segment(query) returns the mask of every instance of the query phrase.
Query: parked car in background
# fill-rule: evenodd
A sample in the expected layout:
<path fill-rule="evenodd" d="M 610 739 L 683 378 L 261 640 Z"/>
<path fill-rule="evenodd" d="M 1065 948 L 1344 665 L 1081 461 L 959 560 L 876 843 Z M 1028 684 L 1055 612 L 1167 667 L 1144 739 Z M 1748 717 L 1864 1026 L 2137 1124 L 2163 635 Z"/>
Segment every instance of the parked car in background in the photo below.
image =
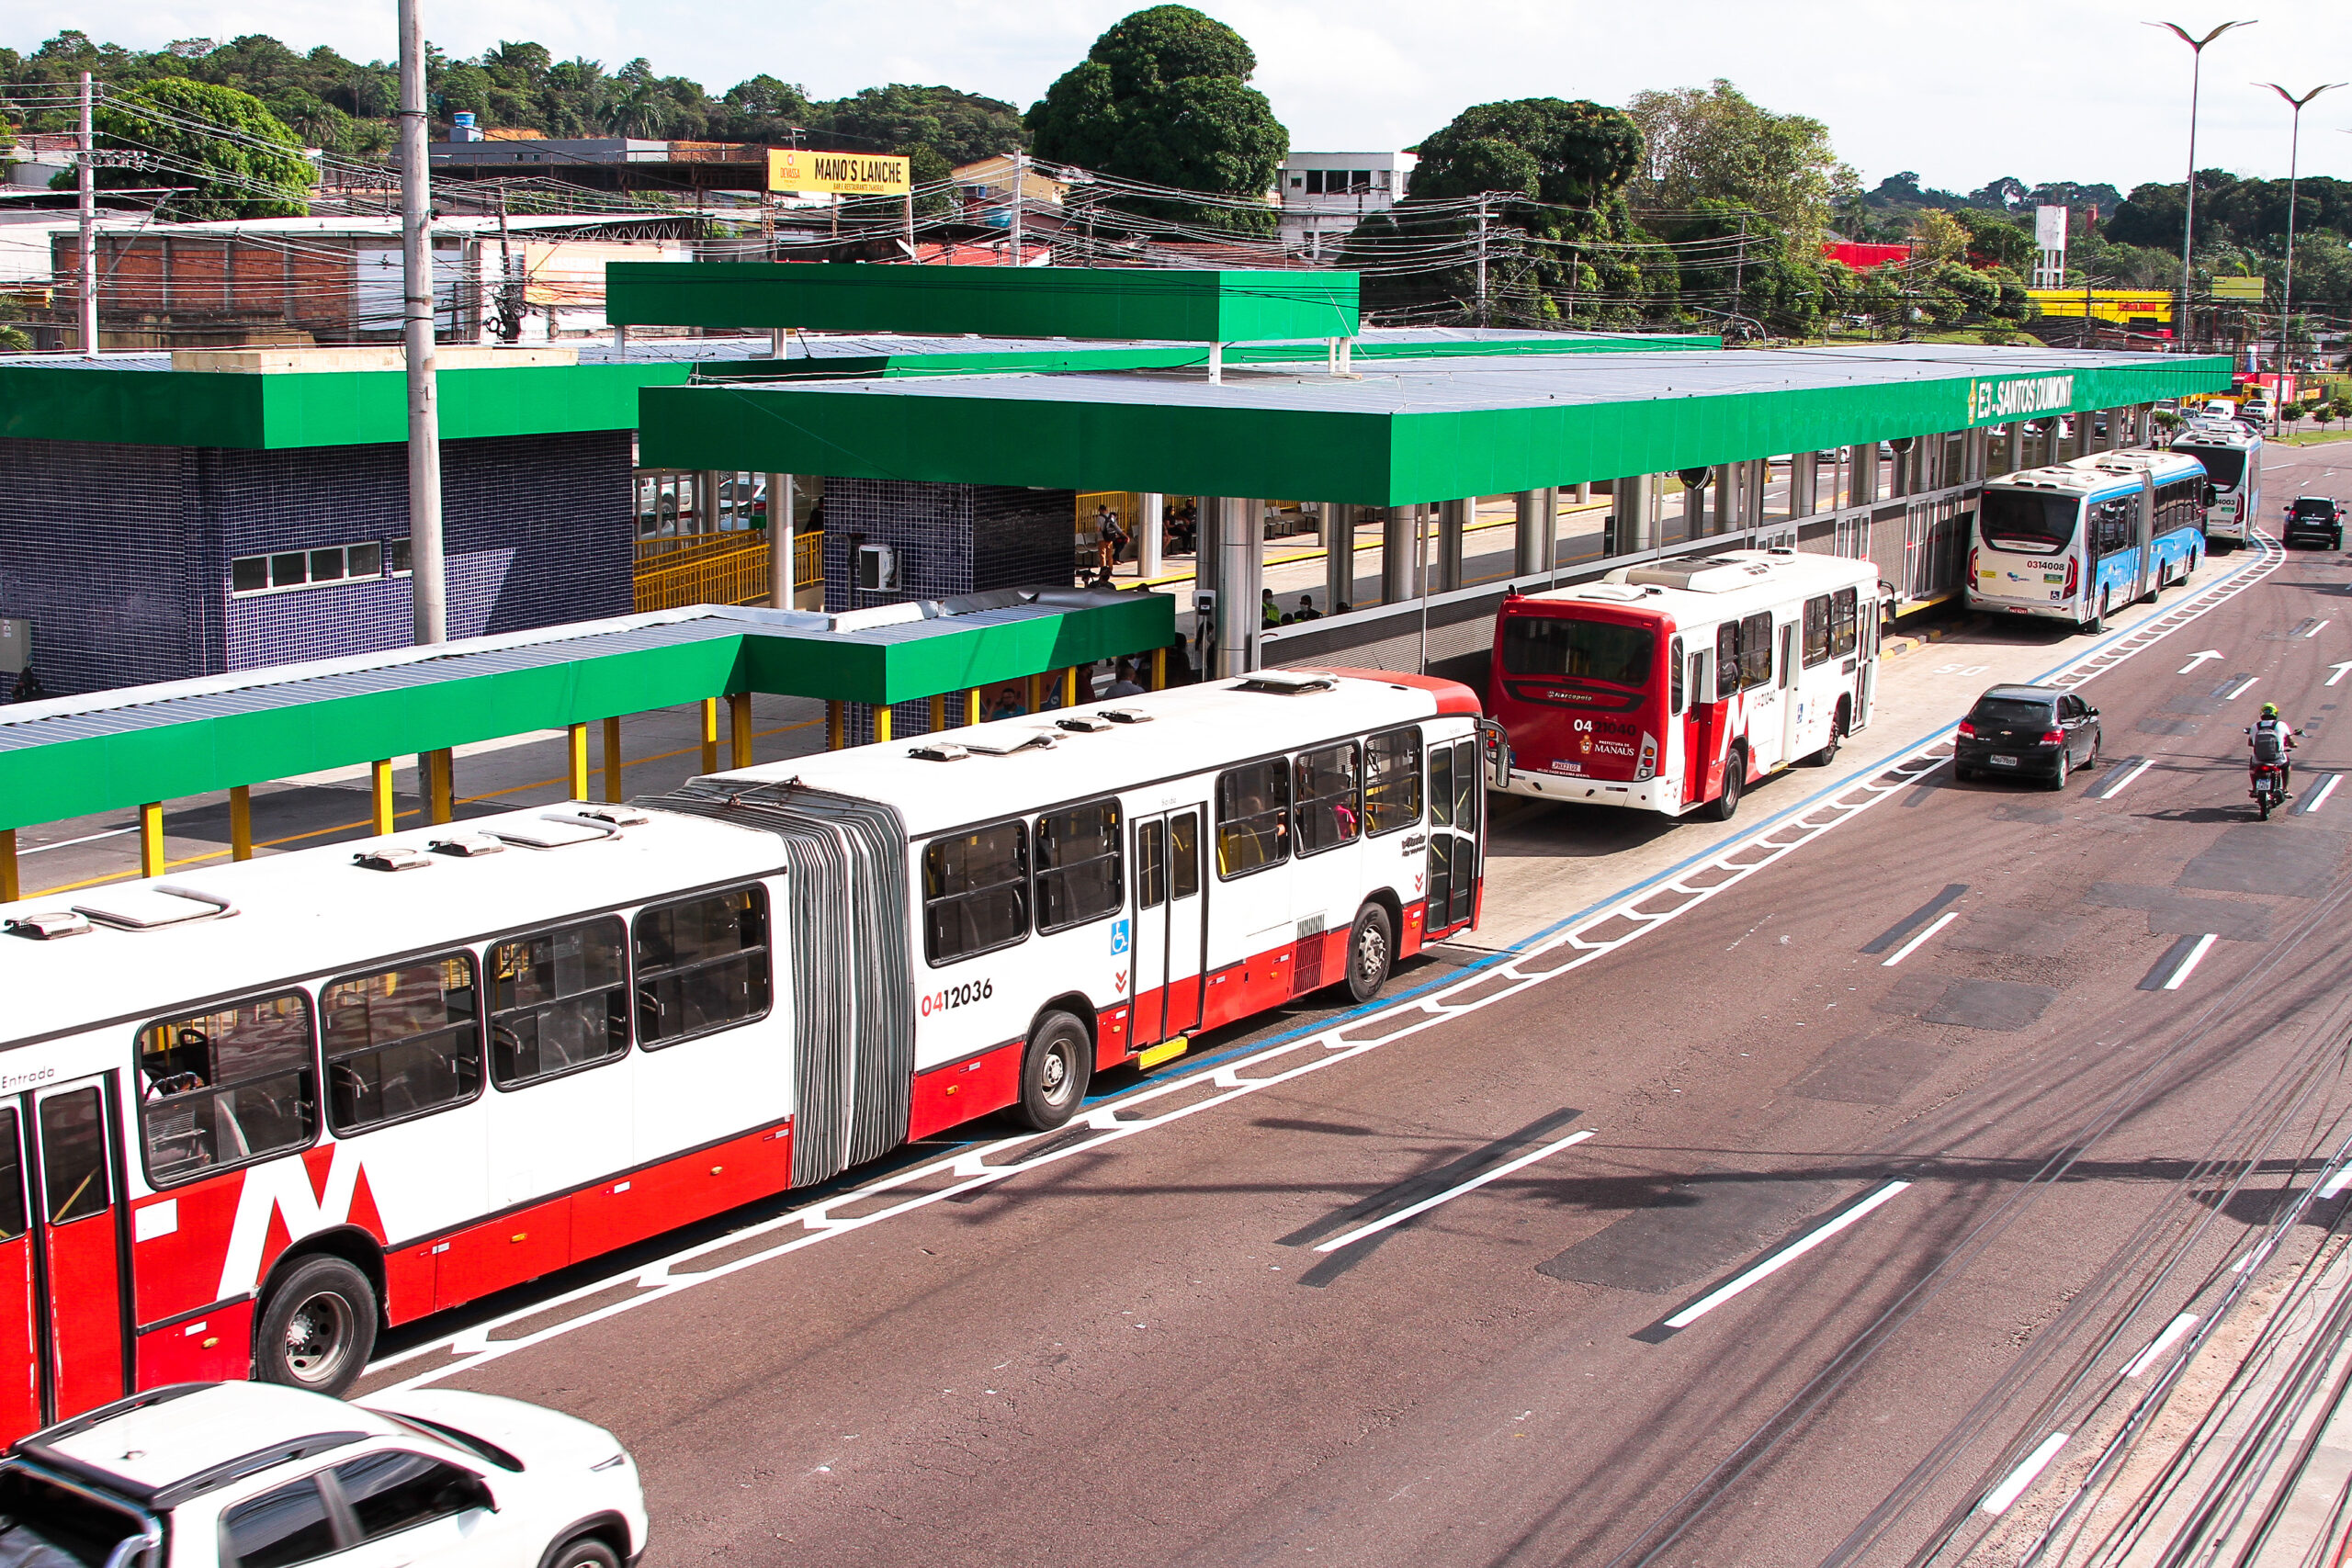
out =
<path fill-rule="evenodd" d="M 2033 777 L 2053 789 L 2063 789 L 2074 769 L 2096 762 L 2102 740 L 2098 710 L 2075 694 L 2032 685 L 1997 685 L 1985 690 L 1958 726 L 1954 745 L 1954 772 L 1962 780 L 1986 775 Z"/>
<path fill-rule="evenodd" d="M 64 1421 L 18 1441 L 0 1461 L 0 1562 L 33 1568 L 293 1568 L 297 1564 L 382 1568 L 411 1562 L 457 1568 L 621 1568 L 642 1556 L 648 1525 L 637 1471 L 615 1438 L 589 1423 L 511 1399 L 436 1390 L 382 1395 L 363 1405 L 277 1384 L 181 1383 L 150 1390 Z"/>
<path fill-rule="evenodd" d="M 2282 542 L 2290 548 L 2301 543 L 2330 550 L 2342 550 L 2344 529 L 2342 506 L 2331 497 L 2299 496 L 2288 506 Z"/>

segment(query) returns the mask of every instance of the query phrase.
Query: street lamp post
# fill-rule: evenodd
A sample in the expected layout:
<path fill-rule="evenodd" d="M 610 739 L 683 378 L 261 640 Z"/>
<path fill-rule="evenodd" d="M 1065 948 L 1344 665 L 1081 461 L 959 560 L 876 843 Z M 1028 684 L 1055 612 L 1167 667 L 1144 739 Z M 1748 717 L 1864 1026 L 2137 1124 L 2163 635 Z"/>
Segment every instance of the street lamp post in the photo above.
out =
<path fill-rule="evenodd" d="M 2321 94 L 2346 84 L 2322 84 L 2298 97 L 2276 83 L 2258 84 L 2270 86 L 2291 108 L 2290 197 L 2286 233 L 2286 255 L 2282 294 L 2277 380 L 2272 400 L 2274 435 L 2282 433 L 2290 333 L 2299 161 L 2300 117 L 2302 107 Z"/>
<path fill-rule="evenodd" d="M 2189 124 L 2188 179 L 2186 183 L 2179 320 L 2184 348 L 2192 347 L 2193 329 L 2189 312 L 2192 295 L 2192 251 L 2196 160 L 2195 153 L 2199 96 L 2200 87 L 2202 50 L 2230 29 L 2254 24 L 2250 21 L 2229 21 L 2217 26 L 2201 38 L 2195 38 L 2176 23 L 2155 22 L 2143 24 L 2170 30 L 2192 50 L 2192 91 Z"/>

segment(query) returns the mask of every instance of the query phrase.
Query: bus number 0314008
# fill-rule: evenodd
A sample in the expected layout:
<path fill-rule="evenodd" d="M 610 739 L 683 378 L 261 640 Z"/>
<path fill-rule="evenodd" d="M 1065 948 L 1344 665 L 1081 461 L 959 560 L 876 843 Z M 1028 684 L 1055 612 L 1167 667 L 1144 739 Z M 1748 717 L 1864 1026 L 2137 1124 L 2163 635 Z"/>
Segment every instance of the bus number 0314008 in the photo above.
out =
<path fill-rule="evenodd" d="M 955 987 L 926 996 L 922 999 L 921 1008 L 925 1017 L 935 1011 L 944 1011 L 986 999 L 992 996 L 992 980 L 982 979 Z"/>

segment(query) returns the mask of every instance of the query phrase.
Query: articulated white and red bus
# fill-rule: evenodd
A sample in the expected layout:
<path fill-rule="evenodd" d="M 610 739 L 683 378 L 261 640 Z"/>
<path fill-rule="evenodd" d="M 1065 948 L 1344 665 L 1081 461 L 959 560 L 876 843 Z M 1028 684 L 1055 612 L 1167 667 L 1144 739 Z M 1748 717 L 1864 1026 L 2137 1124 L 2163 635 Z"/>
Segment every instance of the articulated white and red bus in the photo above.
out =
<path fill-rule="evenodd" d="M 1177 1055 L 1189 1038 L 1332 985 L 1369 998 L 1398 958 L 1476 920 L 1482 876 L 1481 744 L 1475 694 L 1455 683 L 1400 675 L 1280 671 L 705 777 L 634 804 L 534 809 L 0 908 L 0 1439 L 158 1383 L 250 1376 L 336 1393 L 362 1371 L 377 1332 L 851 1166 L 995 1111 L 1050 1129 L 1076 1112 L 1096 1070 Z"/>
<path fill-rule="evenodd" d="M 1746 786 L 1801 759 L 1824 762 L 1871 717 L 1882 589 L 1871 561 L 1774 549 L 1685 558 L 1613 570 L 1601 581 L 1506 599 L 1498 613 L 1487 702 L 1508 736 L 1508 791 L 1535 798 L 1637 807 L 1679 816 L 1705 806 L 1718 820 L 1731 818 Z"/>

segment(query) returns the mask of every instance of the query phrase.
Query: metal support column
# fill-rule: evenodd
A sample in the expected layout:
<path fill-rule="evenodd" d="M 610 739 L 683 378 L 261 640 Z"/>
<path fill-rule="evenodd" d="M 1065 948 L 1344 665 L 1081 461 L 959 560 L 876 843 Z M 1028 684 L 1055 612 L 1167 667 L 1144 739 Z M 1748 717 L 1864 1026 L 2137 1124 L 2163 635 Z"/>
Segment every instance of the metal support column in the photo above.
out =
<path fill-rule="evenodd" d="M 1323 512 L 1323 530 L 1326 558 L 1325 614 L 1338 614 L 1344 605 L 1351 604 L 1355 570 L 1354 536 L 1360 507 L 1336 502 L 1325 502 Z"/>
<path fill-rule="evenodd" d="M 1555 573 L 1558 566 L 1558 538 L 1560 486 L 1550 486 L 1539 491 L 1542 537 L 1542 570 Z"/>
<path fill-rule="evenodd" d="M 1852 482 L 1849 504 L 1861 505 L 1873 502 L 1879 499 L 1878 479 L 1879 466 L 1877 444 L 1872 441 L 1852 446 Z"/>
<path fill-rule="evenodd" d="M 729 699 L 731 764 L 734 769 L 750 768 L 753 763 L 753 723 L 752 694 L 747 691 L 729 694 Z"/>
<path fill-rule="evenodd" d="M 608 803 L 618 803 L 624 800 L 622 739 L 622 725 L 619 716 L 604 718 L 602 739 L 602 768 L 605 800 Z"/>
<path fill-rule="evenodd" d="M 2024 468 L 2024 447 L 2025 427 L 2021 422 L 2013 422 L 2005 428 L 2005 456 L 2002 472 L 2006 474 L 2018 472 Z"/>
<path fill-rule="evenodd" d="M 1817 452 L 1807 451 L 1792 455 L 1790 476 L 1790 516 L 1793 519 L 1813 515 L 1816 508 L 1817 473 Z"/>
<path fill-rule="evenodd" d="M 1135 527 L 1136 541 L 1136 556 L 1139 580 L 1148 580 L 1164 572 L 1164 495 L 1156 491 L 1138 494 Z"/>
<path fill-rule="evenodd" d="M 391 760 L 382 759 L 371 762 L 371 829 L 378 836 L 389 835 L 395 830 L 397 817 L 394 785 L 394 766 Z"/>
<path fill-rule="evenodd" d="M 0 829 L 0 903 L 15 902 L 22 897 L 17 850 L 17 829 Z"/>
<path fill-rule="evenodd" d="M 589 799 L 589 762 L 586 728 L 584 724 L 572 724 L 567 728 L 568 770 L 567 783 L 568 792 L 567 798 L 573 801 L 585 801 Z"/>
<path fill-rule="evenodd" d="M 1195 498 L 1195 589 L 1214 592 L 1216 588 L 1219 561 L 1219 545 L 1222 536 L 1224 498 L 1202 496 Z"/>
<path fill-rule="evenodd" d="M 873 719 L 873 739 L 875 743 L 886 743 L 893 739 L 893 709 L 888 704 L 876 705 L 871 709 Z"/>
<path fill-rule="evenodd" d="M 1451 592 L 1463 585 L 1463 560 L 1465 535 L 1476 503 L 1476 497 L 1445 501 L 1440 503 L 1437 532 L 1437 559 L 1430 592 Z"/>
<path fill-rule="evenodd" d="M 1651 513 L 1659 491 L 1654 475 L 1634 475 L 1619 477 L 1611 484 L 1611 509 L 1605 547 L 1606 555 L 1612 558 L 1638 554 L 1655 547 Z"/>
<path fill-rule="evenodd" d="M 1414 570 L 1415 510 L 1413 506 L 1395 506 L 1382 510 L 1383 536 L 1381 604 L 1397 604 L 1416 596 L 1418 589 Z"/>
<path fill-rule="evenodd" d="M 1214 674 L 1220 679 L 1244 674 L 1255 668 L 1257 636 L 1261 621 L 1262 548 L 1261 544 L 1263 502 L 1256 498 L 1220 498 L 1221 520 Z"/>
<path fill-rule="evenodd" d="M 772 473 L 767 476 L 767 525 L 771 582 L 769 604 L 773 608 L 793 608 L 797 585 L 795 581 L 794 476 Z"/>
<path fill-rule="evenodd" d="M 447 639 L 446 591 L 436 368 L 436 306 L 431 234 L 430 175 L 427 150 L 426 62 L 418 0 L 400 0 L 398 114 L 402 243 L 402 327 L 408 414 L 406 448 L 413 642 L 435 645 Z"/>
<path fill-rule="evenodd" d="M 840 699 L 831 699 L 827 701 L 827 750 L 840 750 L 843 743 L 843 705 Z M 715 762 L 711 771 L 716 771 Z"/>
<path fill-rule="evenodd" d="M 142 805 L 140 808 L 140 828 L 141 874 L 150 878 L 162 874 L 165 867 L 163 804 L 156 802 Z"/>
<path fill-rule="evenodd" d="M 945 714 L 946 701 L 944 694 L 935 694 L 929 700 L 928 732 L 935 733 L 947 728 Z"/>
<path fill-rule="evenodd" d="M 250 787 L 243 785 L 232 786 L 229 793 L 232 862 L 252 860 L 254 848 L 252 831 Z"/>
<path fill-rule="evenodd" d="M 700 773 L 706 775 L 718 772 L 718 728 L 717 698 L 702 700 L 700 716 Z M 831 732 L 829 728 L 829 741 Z M 829 705 L 830 715 L 832 705 Z"/>
<path fill-rule="evenodd" d="M 1526 576 L 1548 570 L 1546 544 L 1550 531 L 1545 525 L 1551 519 L 1545 514 L 1544 503 L 1549 492 L 1540 490 L 1515 492 L 1514 576 Z"/>

